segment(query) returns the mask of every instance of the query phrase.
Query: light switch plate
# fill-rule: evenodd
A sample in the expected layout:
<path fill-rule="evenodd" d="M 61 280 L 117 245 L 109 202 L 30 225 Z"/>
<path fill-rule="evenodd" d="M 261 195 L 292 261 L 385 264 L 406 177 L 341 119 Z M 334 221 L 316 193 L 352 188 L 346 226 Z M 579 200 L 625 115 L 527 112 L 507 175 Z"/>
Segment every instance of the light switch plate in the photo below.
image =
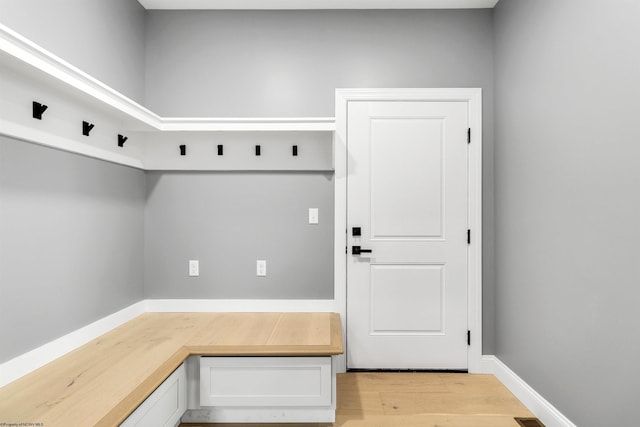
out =
<path fill-rule="evenodd" d="M 266 276 L 266 260 L 257 260 L 256 267 L 256 275 L 259 276 Z"/>
<path fill-rule="evenodd" d="M 317 208 L 309 208 L 309 224 L 318 224 L 319 222 L 319 209 Z"/>
<path fill-rule="evenodd" d="M 189 260 L 189 275 L 190 277 L 194 277 L 199 276 L 199 261 L 197 260 Z"/>

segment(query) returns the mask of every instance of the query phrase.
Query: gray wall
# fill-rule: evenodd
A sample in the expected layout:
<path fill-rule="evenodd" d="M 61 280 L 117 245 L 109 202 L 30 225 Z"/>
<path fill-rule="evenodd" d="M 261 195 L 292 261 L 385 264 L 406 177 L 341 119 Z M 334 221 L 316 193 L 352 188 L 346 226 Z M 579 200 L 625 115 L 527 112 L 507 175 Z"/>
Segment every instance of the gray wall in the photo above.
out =
<path fill-rule="evenodd" d="M 581 427 L 622 426 L 637 425 L 637 385 L 640 381 L 640 336 L 637 325 L 640 276 L 639 248 L 640 184 L 640 129 L 638 122 L 640 91 L 640 33 L 638 29 L 640 2 L 629 0 L 601 1 L 593 0 L 501 0 L 495 10 L 496 92 L 496 246 L 497 250 L 496 329 L 496 355 L 575 423 Z"/>
<path fill-rule="evenodd" d="M 149 108 L 161 115 L 170 116 L 258 117 L 265 116 L 334 116 L 334 92 L 336 88 L 377 87 L 481 87 L 485 89 L 487 118 L 492 120 L 492 19 L 490 10 L 422 11 L 148 11 L 147 27 L 146 101 Z"/>
<path fill-rule="evenodd" d="M 88 324 L 142 299 L 143 294 L 144 206 L 144 174 L 140 171 L 11 139 L 0 137 L 0 343 L 0 363 Z"/>
<path fill-rule="evenodd" d="M 144 64 L 145 10 L 136 0 L 0 0 L 0 22 L 15 31 L 43 47 L 73 65 L 140 103 L 144 102 Z"/>
<path fill-rule="evenodd" d="M 145 298 L 298 299 L 333 299 L 333 174 L 314 172 L 224 173 L 177 172 L 173 173 L 149 172 L 147 176 L 147 199 L 145 223 L 146 255 Z M 189 259 L 200 260 L 200 277 L 187 277 Z M 256 263 L 258 259 L 267 260 L 267 277 L 256 277 Z M 319 208 L 319 225 L 308 225 L 308 208 Z"/>
<path fill-rule="evenodd" d="M 146 99 L 148 107 L 162 115 L 213 116 L 334 116 L 334 88 L 347 87 L 481 87 L 484 91 L 484 267 L 484 352 L 493 353 L 493 68 L 492 11 L 486 10 L 424 11 L 313 11 L 233 12 L 149 11 L 147 25 Z M 240 242 L 254 237 L 241 231 L 236 240 Z M 181 295 L 202 295 L 198 292 L 182 288 Z M 283 245 L 272 255 L 277 258 L 287 250 Z M 322 204 L 329 205 L 332 195 L 326 192 Z M 289 177 L 285 186 L 293 185 L 299 177 Z M 176 253 L 173 259 L 184 259 L 187 253 Z M 322 242 L 309 240 L 308 245 L 317 246 Z M 147 279 L 147 293 L 153 284 Z M 208 192 L 215 193 L 213 186 Z"/>

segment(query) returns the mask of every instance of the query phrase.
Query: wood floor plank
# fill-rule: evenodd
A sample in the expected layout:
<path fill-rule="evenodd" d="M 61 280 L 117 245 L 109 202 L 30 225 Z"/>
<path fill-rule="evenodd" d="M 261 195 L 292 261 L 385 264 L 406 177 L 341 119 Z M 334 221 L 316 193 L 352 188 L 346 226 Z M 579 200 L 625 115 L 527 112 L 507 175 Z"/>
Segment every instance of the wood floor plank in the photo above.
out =
<path fill-rule="evenodd" d="M 384 415 L 384 408 L 380 397 L 380 393 L 373 391 L 365 391 L 351 392 L 343 390 L 342 391 L 338 390 L 337 409 L 337 413 L 346 414 L 353 417 L 368 415 Z"/>
<path fill-rule="evenodd" d="M 513 417 L 503 416 L 487 416 L 479 415 L 475 416 L 453 415 L 428 415 L 380 416 L 372 417 L 362 420 L 337 418 L 337 422 L 332 426 L 349 427 L 453 427 L 517 427 L 519 426 Z"/>
<path fill-rule="evenodd" d="M 414 373 L 410 372 L 402 373 L 390 373 L 360 372 L 341 377 L 338 387 L 352 391 L 363 390 L 381 392 L 422 392 L 447 393 L 449 390 L 444 378 L 437 374 Z M 379 380 L 383 375 L 384 381 Z"/>
<path fill-rule="evenodd" d="M 471 395 L 453 393 L 446 395 L 430 393 L 380 393 L 384 413 L 388 415 L 401 414 L 433 414 L 488 415 L 506 415 L 514 413 L 518 414 L 521 403 L 488 394 L 475 396 Z"/>
<path fill-rule="evenodd" d="M 519 427 L 513 417 L 530 417 L 534 416 L 492 375 L 433 373 L 348 373 L 337 375 L 337 399 L 336 422 L 332 424 L 243 424 L 254 427 L 273 427 L 279 425 L 289 427 L 489 427 Z M 239 424 L 182 424 L 182 427 L 235 427 Z"/>

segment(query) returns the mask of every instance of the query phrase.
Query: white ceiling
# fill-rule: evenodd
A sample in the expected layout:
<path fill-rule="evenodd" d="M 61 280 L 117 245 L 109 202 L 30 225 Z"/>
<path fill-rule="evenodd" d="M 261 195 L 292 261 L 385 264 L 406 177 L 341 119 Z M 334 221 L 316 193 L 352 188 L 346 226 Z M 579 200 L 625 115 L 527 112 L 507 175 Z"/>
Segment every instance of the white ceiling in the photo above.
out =
<path fill-rule="evenodd" d="M 479 8 L 493 8 L 499 0 L 137 0 L 147 9 L 163 9 L 184 10 L 188 9 L 241 10 L 297 10 L 320 9 L 456 9 Z"/>

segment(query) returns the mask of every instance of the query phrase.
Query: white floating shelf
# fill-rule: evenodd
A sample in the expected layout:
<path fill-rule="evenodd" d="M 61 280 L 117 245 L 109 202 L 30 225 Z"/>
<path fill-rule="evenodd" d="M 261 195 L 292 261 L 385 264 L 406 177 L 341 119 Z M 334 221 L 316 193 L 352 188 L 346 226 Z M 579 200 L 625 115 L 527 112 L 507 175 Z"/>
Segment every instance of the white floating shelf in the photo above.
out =
<path fill-rule="evenodd" d="M 321 117 L 319 118 L 161 118 L 160 130 L 165 131 L 335 131 L 335 117 Z"/>
<path fill-rule="evenodd" d="M 9 55 L 3 55 L 1 63 L 13 62 L 13 67 L 19 67 L 36 77 L 32 71 L 39 71 L 44 75 L 52 77 L 59 82 L 67 85 L 68 89 L 82 92 L 92 98 L 103 103 L 128 116 L 151 127 L 158 128 L 161 118 L 157 115 L 139 104 L 79 69 L 0 23 L 0 50 Z"/>
<path fill-rule="evenodd" d="M 493 8 L 499 0 L 246 0 L 242 1 L 232 0 L 139 0 L 145 9 L 156 10 L 173 10 L 177 9 L 184 10 L 295 10 L 352 9 L 462 9 Z"/>
<path fill-rule="evenodd" d="M 67 128 L 76 122 L 80 114 L 92 117 L 98 128 L 120 129 L 124 133 L 144 132 L 146 136 L 139 139 L 152 140 L 154 133 L 231 132 L 335 132 L 335 117 L 255 118 L 198 118 L 162 117 L 10 29 L 0 23 L 0 68 L 5 70 L 0 76 L 0 85 L 4 85 L 6 93 L 10 92 L 17 99 L 0 99 L 0 119 L 6 124 L 14 123 L 13 132 L 3 132 L 0 128 L 0 134 L 122 164 L 138 167 L 145 164 L 145 154 L 154 149 L 152 144 L 123 151 L 117 147 L 112 149 L 106 135 L 101 147 L 92 147 L 88 140 L 70 133 Z M 52 128 L 45 128 L 43 123 L 34 123 L 32 117 L 24 117 L 23 105 L 32 101 L 46 101 L 50 106 L 76 115 L 69 116 L 70 124 L 64 124 L 61 117 L 55 117 L 56 123 Z M 43 96 L 49 96 L 44 100 L 35 99 Z M 28 130 L 33 125 L 38 131 Z M 53 113 L 46 112 L 45 118 Z M 132 139 L 129 144 L 137 143 Z M 56 145 L 56 141 L 65 143 Z M 34 99 L 27 99 L 27 94 Z"/>

